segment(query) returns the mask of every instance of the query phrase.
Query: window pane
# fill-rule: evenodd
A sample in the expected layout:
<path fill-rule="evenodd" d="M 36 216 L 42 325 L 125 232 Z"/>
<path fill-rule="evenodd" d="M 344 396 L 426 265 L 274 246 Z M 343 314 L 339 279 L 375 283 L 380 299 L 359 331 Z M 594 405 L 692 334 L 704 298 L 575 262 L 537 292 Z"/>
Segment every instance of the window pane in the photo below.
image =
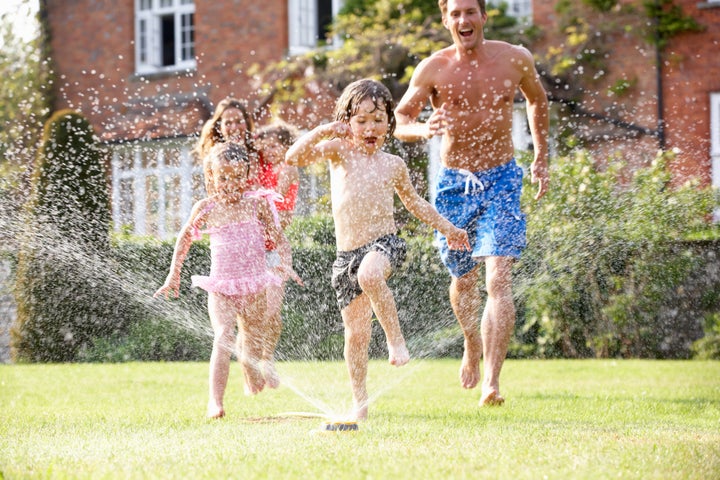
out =
<path fill-rule="evenodd" d="M 140 0 L 139 4 L 139 8 L 141 11 L 150 10 L 152 9 L 152 0 Z"/>
<path fill-rule="evenodd" d="M 170 14 L 171 15 L 165 15 L 160 18 L 161 23 L 162 60 L 161 65 L 164 66 L 175 65 L 175 30 L 174 15 Z"/>
<path fill-rule="evenodd" d="M 159 209 L 158 186 L 158 178 L 154 175 L 150 175 L 145 179 L 146 197 L 145 223 L 146 229 L 146 234 L 157 236 L 158 234 L 158 213 Z"/>
<path fill-rule="evenodd" d="M 139 46 L 139 50 L 140 62 L 144 64 L 148 62 L 148 43 L 147 24 L 147 20 L 141 19 L 138 24 L 139 30 L 138 34 Z"/>
<path fill-rule="evenodd" d="M 128 226 L 133 227 L 134 223 L 133 194 L 134 196 L 133 183 L 133 179 L 131 178 L 121 179 L 119 183 L 119 191 L 114 193 L 119 197 L 119 218 L 113 219 L 120 226 Z"/>
<path fill-rule="evenodd" d="M 173 5 L 173 0 L 160 0 L 160 4 L 161 8 L 168 7 L 172 7 Z"/>
<path fill-rule="evenodd" d="M 164 224 L 165 232 L 170 233 L 179 231 L 182 225 L 184 219 L 180 218 L 181 208 L 181 200 L 180 195 L 182 191 L 180 177 L 176 175 L 170 177 L 166 177 L 165 186 L 165 213 Z"/>
<path fill-rule="evenodd" d="M 182 45 L 181 52 L 181 60 L 192 60 L 194 57 L 194 14 L 183 14 L 181 17 L 182 32 L 181 45 Z"/>

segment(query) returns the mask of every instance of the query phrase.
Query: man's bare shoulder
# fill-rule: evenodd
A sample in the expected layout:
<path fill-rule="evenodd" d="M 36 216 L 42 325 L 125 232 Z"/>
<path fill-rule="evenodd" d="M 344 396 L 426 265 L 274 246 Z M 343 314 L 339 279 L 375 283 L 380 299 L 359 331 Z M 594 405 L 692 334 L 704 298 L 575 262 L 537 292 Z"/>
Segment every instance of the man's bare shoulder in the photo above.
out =
<path fill-rule="evenodd" d="M 455 48 L 451 46 L 435 52 L 421 61 L 416 68 L 420 71 L 427 72 L 433 72 L 441 70 L 445 68 L 454 61 L 455 55 Z"/>
<path fill-rule="evenodd" d="M 532 55 L 528 49 L 521 45 L 517 45 L 502 41 L 496 40 L 486 40 L 485 43 L 486 51 L 493 57 L 498 57 L 504 60 L 514 59 L 519 60 L 532 60 Z"/>

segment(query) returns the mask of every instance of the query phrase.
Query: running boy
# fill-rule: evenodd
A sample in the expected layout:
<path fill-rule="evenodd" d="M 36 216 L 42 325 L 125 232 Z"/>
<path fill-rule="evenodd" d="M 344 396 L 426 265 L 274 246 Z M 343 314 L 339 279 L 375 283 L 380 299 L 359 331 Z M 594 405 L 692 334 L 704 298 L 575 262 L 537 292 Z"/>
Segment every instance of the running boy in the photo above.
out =
<path fill-rule="evenodd" d="M 337 247 L 337 258 L 333 265 L 332 284 L 335 290 L 345 329 L 345 346 L 344 353 L 353 392 L 353 416 L 357 419 L 367 419 L 368 401 L 366 382 L 372 315 L 374 311 L 386 335 L 390 363 L 399 367 L 409 362 L 409 355 L 400 326 L 394 298 L 386 283 L 393 269 L 401 265 L 405 257 L 406 247 L 404 240 L 397 236 L 397 229 L 394 219 L 394 195 L 395 191 L 409 212 L 445 235 L 451 248 L 469 249 L 468 234 L 440 216 L 428 202 L 418 195 L 411 183 L 407 167 L 401 158 L 381 150 L 386 139 L 392 136 L 395 125 L 394 104 L 389 90 L 376 80 L 364 79 L 349 84 L 337 102 L 332 123 L 320 125 L 298 139 L 286 153 L 286 161 L 292 165 L 304 166 L 323 158 L 328 160 L 331 178 L 331 198 Z"/>

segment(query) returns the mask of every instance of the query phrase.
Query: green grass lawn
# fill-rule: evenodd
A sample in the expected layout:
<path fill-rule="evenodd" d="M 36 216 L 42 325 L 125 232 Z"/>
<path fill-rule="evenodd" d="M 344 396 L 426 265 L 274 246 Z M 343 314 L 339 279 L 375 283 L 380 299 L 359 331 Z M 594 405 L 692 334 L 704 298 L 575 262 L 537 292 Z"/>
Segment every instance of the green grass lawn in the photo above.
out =
<path fill-rule="evenodd" d="M 720 362 L 609 360 L 507 361 L 503 373 L 504 407 L 478 408 L 479 390 L 462 390 L 457 379 L 459 360 L 414 360 L 400 370 L 377 360 L 370 364 L 369 387 L 374 396 L 369 418 L 356 433 L 319 433 L 323 419 L 308 417 L 304 413 L 343 412 L 349 408 L 351 394 L 342 362 L 291 362 L 277 365 L 285 385 L 251 398 L 242 393 L 240 367 L 234 363 L 226 396 L 227 418 L 213 421 L 204 418 L 207 395 L 207 363 L 154 363 L 35 365 L 0 365 L 0 478 L 108 479 L 285 478 L 515 479 L 622 478 L 649 479 L 720 479 Z"/>

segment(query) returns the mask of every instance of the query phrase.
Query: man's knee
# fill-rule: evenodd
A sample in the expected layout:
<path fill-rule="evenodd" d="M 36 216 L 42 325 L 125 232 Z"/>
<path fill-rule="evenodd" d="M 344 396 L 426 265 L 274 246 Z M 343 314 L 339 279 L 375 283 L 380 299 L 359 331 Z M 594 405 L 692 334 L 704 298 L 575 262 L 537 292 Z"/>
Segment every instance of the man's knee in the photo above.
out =
<path fill-rule="evenodd" d="M 479 278 L 478 273 L 479 269 L 477 267 L 472 270 L 464 275 L 459 277 L 453 277 L 452 279 L 450 288 L 456 292 L 460 294 L 477 291 L 479 287 L 478 286 L 478 282 Z"/>

